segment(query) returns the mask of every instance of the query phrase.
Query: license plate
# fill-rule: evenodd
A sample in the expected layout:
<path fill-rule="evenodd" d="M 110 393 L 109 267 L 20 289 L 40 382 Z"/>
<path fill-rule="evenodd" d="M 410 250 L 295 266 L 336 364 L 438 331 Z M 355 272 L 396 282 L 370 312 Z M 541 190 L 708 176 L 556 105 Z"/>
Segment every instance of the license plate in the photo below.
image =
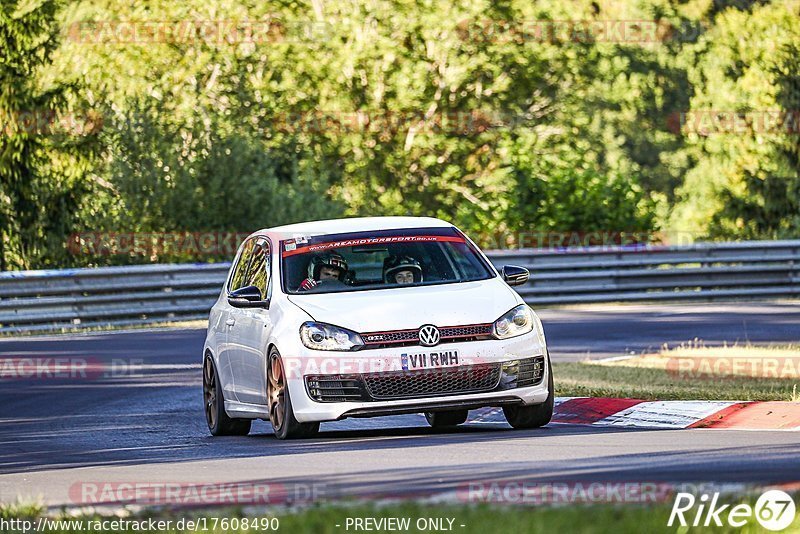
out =
<path fill-rule="evenodd" d="M 459 366 L 459 355 L 457 350 L 448 350 L 446 351 L 414 353 L 405 353 L 401 354 L 401 365 L 403 370 L 412 370 Z"/>

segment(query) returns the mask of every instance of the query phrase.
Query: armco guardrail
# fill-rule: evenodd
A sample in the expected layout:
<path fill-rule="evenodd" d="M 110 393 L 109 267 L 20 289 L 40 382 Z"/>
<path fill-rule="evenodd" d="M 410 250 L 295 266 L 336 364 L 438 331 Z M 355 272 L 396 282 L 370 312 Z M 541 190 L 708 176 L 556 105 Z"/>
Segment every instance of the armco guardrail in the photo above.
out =
<path fill-rule="evenodd" d="M 515 264 L 527 267 L 532 272 L 529 283 L 516 289 L 530 304 L 549 305 L 596 302 L 686 300 L 719 300 L 741 298 L 784 298 L 800 296 L 800 240 L 788 241 L 695 244 L 690 246 L 551 251 L 513 250 L 488 252 L 495 265 Z M 157 265 L 0 273 L 0 332 L 50 330 L 62 328 L 89 327 L 109 324 L 124 325 L 172 320 L 204 318 L 220 290 L 230 263 L 210 264 Z"/>
<path fill-rule="evenodd" d="M 535 253 L 531 251 L 494 251 L 490 256 L 495 265 L 516 264 L 527 267 L 531 272 L 530 282 L 517 290 L 529 304 L 564 304 L 597 302 L 687 300 L 715 300 L 745 298 L 786 298 L 800 296 L 800 240 L 786 241 L 759 241 L 724 243 L 703 243 L 679 247 L 654 247 L 638 250 L 608 250 Z"/>
<path fill-rule="evenodd" d="M 207 317 L 210 308 L 220 291 L 230 263 L 194 264 L 155 265 L 38 271 L 6 272 L 0 274 L 0 332 L 50 330 L 62 328 L 84 328 L 110 324 L 125 325 Z"/>

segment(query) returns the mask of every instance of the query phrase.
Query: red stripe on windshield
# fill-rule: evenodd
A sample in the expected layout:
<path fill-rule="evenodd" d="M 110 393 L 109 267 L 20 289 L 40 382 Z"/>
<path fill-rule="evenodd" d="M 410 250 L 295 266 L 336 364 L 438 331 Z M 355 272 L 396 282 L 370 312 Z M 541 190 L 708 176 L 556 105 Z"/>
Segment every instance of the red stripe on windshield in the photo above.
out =
<path fill-rule="evenodd" d="M 391 236 L 340 240 L 330 242 L 300 246 L 293 250 L 285 250 L 285 242 L 282 253 L 282 257 L 289 257 L 298 254 L 303 254 L 315 252 L 321 252 L 332 249 L 344 247 L 367 245 L 375 245 L 401 243 L 445 242 L 466 243 L 465 239 L 459 236 L 439 236 L 431 235 L 429 236 Z"/>

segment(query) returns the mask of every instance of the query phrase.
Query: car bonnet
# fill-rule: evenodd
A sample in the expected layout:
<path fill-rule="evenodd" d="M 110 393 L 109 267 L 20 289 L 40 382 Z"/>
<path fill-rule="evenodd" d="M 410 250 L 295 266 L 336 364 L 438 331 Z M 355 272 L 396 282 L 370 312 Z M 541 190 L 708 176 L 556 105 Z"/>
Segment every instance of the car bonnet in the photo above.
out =
<path fill-rule="evenodd" d="M 426 324 L 432 324 L 438 327 L 491 323 L 523 300 L 498 277 L 485 280 L 425 286 L 403 287 L 387 289 L 317 294 L 291 294 L 288 299 L 312 316 L 315 320 L 343 327 L 360 333 L 418 328 Z"/>

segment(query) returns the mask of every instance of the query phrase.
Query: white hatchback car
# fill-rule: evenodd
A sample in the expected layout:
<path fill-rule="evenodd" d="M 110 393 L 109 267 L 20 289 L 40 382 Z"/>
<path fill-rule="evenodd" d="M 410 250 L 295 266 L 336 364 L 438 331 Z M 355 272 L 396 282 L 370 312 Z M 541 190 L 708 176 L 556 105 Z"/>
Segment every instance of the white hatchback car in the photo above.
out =
<path fill-rule="evenodd" d="M 320 422 L 350 418 L 423 412 L 433 428 L 465 423 L 469 409 L 500 406 L 513 428 L 535 428 L 550 422 L 554 401 L 552 373 L 541 321 L 510 286 L 527 282 L 528 270 L 508 265 L 498 272 L 473 242 L 451 224 L 435 218 L 381 217 L 319 221 L 272 228 L 252 233 L 240 246 L 220 296 L 211 310 L 203 360 L 203 382 L 206 420 L 212 435 L 248 434 L 253 419 L 270 420 L 278 438 L 307 437 L 317 433 Z"/>

